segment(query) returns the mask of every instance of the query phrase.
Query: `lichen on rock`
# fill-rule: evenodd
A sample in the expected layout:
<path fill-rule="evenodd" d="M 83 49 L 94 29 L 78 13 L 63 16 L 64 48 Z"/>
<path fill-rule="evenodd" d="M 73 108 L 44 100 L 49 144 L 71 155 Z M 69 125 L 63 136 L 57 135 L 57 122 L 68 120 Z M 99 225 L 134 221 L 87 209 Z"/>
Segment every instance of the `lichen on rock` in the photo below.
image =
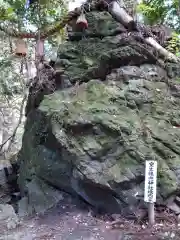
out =
<path fill-rule="evenodd" d="M 121 31 L 116 29 L 118 25 L 107 12 L 89 12 L 87 16 L 89 27 L 86 38 L 80 40 L 71 36 L 70 40 L 59 48 L 58 57 L 55 67 L 64 63 L 64 73 L 69 79 L 73 86 L 68 88 L 56 88 L 55 92 L 43 95 L 43 100 L 39 102 L 35 109 L 32 105 L 28 113 L 23 140 L 23 145 L 19 155 L 21 162 L 19 181 L 22 194 L 27 195 L 29 182 L 33 182 L 37 178 L 49 185 L 68 192 L 78 194 L 91 205 L 101 210 L 113 213 L 119 212 L 127 217 L 135 214 L 137 208 L 144 207 L 143 198 L 145 159 L 154 159 L 158 161 L 158 180 L 157 203 L 162 205 L 165 200 L 174 193 L 178 194 L 180 179 L 180 134 L 179 121 L 180 111 L 179 107 L 180 101 L 180 87 L 175 78 L 180 77 L 179 64 L 162 64 L 153 54 L 152 48 Z M 97 27 L 102 29 L 96 32 L 92 29 Z M 53 198 L 53 193 L 48 197 Z"/>

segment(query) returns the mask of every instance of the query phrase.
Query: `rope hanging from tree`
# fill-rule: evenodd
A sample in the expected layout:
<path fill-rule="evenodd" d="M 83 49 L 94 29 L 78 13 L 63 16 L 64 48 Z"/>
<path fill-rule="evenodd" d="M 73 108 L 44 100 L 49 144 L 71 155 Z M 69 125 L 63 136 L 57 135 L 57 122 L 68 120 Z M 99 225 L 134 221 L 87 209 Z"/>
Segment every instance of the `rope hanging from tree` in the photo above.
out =
<path fill-rule="evenodd" d="M 83 25 L 83 27 L 87 28 L 88 24 L 86 19 L 84 13 L 82 13 L 82 9 L 86 10 L 87 11 L 95 10 L 98 5 L 103 2 L 105 5 L 106 1 L 104 0 L 100 1 L 95 1 L 90 4 L 88 3 L 83 4 L 80 8 L 76 8 L 75 10 L 71 12 L 64 18 L 59 22 L 52 28 L 46 31 L 43 31 L 39 28 L 40 36 L 39 38 L 39 33 L 31 33 L 23 32 L 25 33 L 20 33 L 16 31 L 11 31 L 0 25 L 0 30 L 5 32 L 6 33 L 10 36 L 11 36 L 23 39 L 24 38 L 33 38 L 41 40 L 39 39 L 44 39 L 48 37 L 50 35 L 54 34 L 60 29 L 64 28 L 66 24 L 68 24 L 72 19 L 77 18 L 77 25 Z M 134 21 L 132 17 L 128 15 L 128 14 L 122 5 L 123 0 L 110 0 L 108 6 L 109 6 L 107 10 L 112 16 L 114 18 L 123 25 L 128 28 L 128 31 L 132 31 L 133 29 L 139 31 L 137 27 L 137 23 Z M 176 62 L 178 60 L 176 56 L 163 48 L 154 38 L 149 35 L 145 37 L 144 38 L 145 42 L 153 47 L 160 52 L 163 56 Z M 26 0 L 28 1 L 27 7 L 28 5 L 30 0 Z M 123 17 L 122 17 L 122 15 L 127 17 Z"/>
<path fill-rule="evenodd" d="M 61 29 L 65 27 L 65 25 L 71 21 L 73 19 L 77 17 L 82 13 L 81 8 L 76 8 L 75 10 L 68 13 L 64 18 L 59 21 L 55 22 L 53 27 L 50 27 L 48 30 L 44 31 L 42 29 L 40 30 L 41 34 L 41 39 L 44 39 L 51 35 L 55 34 L 57 32 Z M 1 24 L 0 25 L 0 31 L 6 32 L 5 33 L 10 36 L 23 39 L 24 38 L 28 39 L 32 38 L 37 39 L 38 37 L 38 33 L 30 32 L 19 32 L 13 29 L 10 29 L 6 27 Z M 30 7 L 29 6 L 26 2 L 26 7 Z"/>

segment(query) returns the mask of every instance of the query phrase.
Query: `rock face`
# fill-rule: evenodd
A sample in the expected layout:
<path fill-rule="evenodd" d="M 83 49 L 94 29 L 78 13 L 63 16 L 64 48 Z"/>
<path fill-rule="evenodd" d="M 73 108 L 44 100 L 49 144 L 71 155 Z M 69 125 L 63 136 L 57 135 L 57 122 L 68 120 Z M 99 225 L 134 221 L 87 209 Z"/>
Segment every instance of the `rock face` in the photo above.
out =
<path fill-rule="evenodd" d="M 1 233 L 4 233 L 11 229 L 12 229 L 16 228 L 19 224 L 19 220 L 12 206 L 7 204 L 0 204 L 0 217 L 1 229 Z"/>
<path fill-rule="evenodd" d="M 26 118 L 19 116 L 23 114 L 21 112 L 22 102 L 23 100 L 21 95 L 19 94 L 14 94 L 14 96 L 10 98 L 10 96 L 9 98 L 5 94 L 0 97 L 0 150 L 0 159 L 4 159 L 9 158 L 14 154 L 18 152 L 21 148 L 21 143 L 23 132 L 23 128 L 25 120 L 25 119 Z M 14 137 L 10 137 L 14 134 Z M 20 120 L 21 117 L 21 122 Z"/>
<path fill-rule="evenodd" d="M 7 160 L 0 160 L 0 204 L 5 203 L 10 201 L 9 190 L 9 188 L 7 176 L 8 176 L 12 174 L 12 167 L 9 161 Z"/>
<path fill-rule="evenodd" d="M 156 159 L 158 163 L 158 178 L 157 203 L 161 204 L 172 195 L 178 195 L 180 180 L 180 104 L 180 65 L 169 63 L 163 65 L 153 54 L 153 49 L 135 40 L 134 36 L 125 34 L 119 24 L 106 12 L 89 12 L 87 16 L 89 28 L 84 38 L 79 40 L 76 33 L 71 34 L 71 40 L 62 45 L 58 53 L 59 60 L 55 63 L 55 69 L 60 65 L 64 67 L 64 74 L 61 79 L 68 78 L 73 86 L 68 88 L 58 89 L 52 94 L 45 96 L 38 106 L 29 108 L 26 122 L 22 148 L 19 155 L 21 162 L 19 178 L 19 183 L 22 195 L 26 195 L 31 203 L 33 189 L 30 185 L 40 182 L 71 193 L 76 193 L 91 205 L 103 211 L 114 213 L 120 213 L 127 216 L 133 216 L 138 208 L 144 208 L 143 197 L 145 159 Z M 40 203 L 44 204 L 44 198 L 39 195 L 36 199 Z M 53 197 L 57 200 L 58 197 L 49 194 L 51 206 Z"/>

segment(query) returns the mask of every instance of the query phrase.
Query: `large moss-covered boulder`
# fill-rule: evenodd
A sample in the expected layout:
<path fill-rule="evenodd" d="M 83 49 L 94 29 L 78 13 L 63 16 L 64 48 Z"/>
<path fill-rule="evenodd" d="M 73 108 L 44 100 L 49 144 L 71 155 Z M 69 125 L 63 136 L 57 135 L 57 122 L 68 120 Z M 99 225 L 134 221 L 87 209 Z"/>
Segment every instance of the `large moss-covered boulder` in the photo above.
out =
<path fill-rule="evenodd" d="M 68 76 L 72 84 L 76 85 L 66 89 L 57 89 L 54 93 L 45 96 L 38 107 L 31 109 L 28 114 L 23 139 L 23 145 L 19 156 L 21 161 L 19 180 L 22 195 L 32 196 L 32 192 L 28 182 L 43 182 L 51 187 L 51 193 L 48 199 L 51 207 L 53 200 L 52 187 L 80 196 L 91 205 L 101 210 L 112 212 L 119 212 L 127 216 L 132 215 L 139 206 L 144 207 L 143 200 L 145 159 L 158 160 L 158 179 L 157 202 L 162 205 L 169 196 L 178 194 L 180 181 L 180 105 L 179 64 L 173 64 L 163 65 L 153 54 L 153 48 L 149 52 L 149 47 L 138 42 L 131 36 L 126 36 L 122 33 L 115 36 L 106 36 L 99 38 L 87 38 L 76 41 L 69 41 L 60 47 L 58 54 L 59 59 L 54 66 L 63 65 L 64 69 L 64 75 Z M 111 17 L 106 13 L 98 15 L 102 22 Z M 54 202 L 59 198 L 55 189 Z M 44 198 L 36 200 L 43 205 Z M 116 25 L 112 19 L 113 24 L 108 26 Z"/>

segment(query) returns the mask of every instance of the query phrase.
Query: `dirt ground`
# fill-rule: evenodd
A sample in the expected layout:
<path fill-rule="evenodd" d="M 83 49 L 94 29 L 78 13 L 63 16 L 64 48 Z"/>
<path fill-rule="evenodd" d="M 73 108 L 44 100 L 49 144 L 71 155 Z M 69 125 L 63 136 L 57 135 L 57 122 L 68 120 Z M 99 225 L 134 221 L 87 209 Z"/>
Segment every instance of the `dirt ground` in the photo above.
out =
<path fill-rule="evenodd" d="M 85 209 L 79 205 L 73 203 L 72 200 L 63 199 L 57 206 L 52 209 L 48 210 L 43 216 L 36 216 L 29 218 L 23 219 L 19 227 L 15 229 L 0 235 L 0 240 L 64 240 L 140 240 L 138 239 L 152 240 L 167 239 L 165 238 L 159 238 L 154 232 L 153 234 L 154 229 L 150 229 L 145 225 L 141 225 L 135 226 L 133 222 L 125 222 L 121 224 L 117 229 L 110 229 L 108 222 L 104 219 L 97 218 L 93 217 L 87 209 Z M 168 230 L 166 234 L 168 240 L 172 239 L 176 239 L 174 233 Z M 158 227 L 161 227 L 160 223 Z"/>

